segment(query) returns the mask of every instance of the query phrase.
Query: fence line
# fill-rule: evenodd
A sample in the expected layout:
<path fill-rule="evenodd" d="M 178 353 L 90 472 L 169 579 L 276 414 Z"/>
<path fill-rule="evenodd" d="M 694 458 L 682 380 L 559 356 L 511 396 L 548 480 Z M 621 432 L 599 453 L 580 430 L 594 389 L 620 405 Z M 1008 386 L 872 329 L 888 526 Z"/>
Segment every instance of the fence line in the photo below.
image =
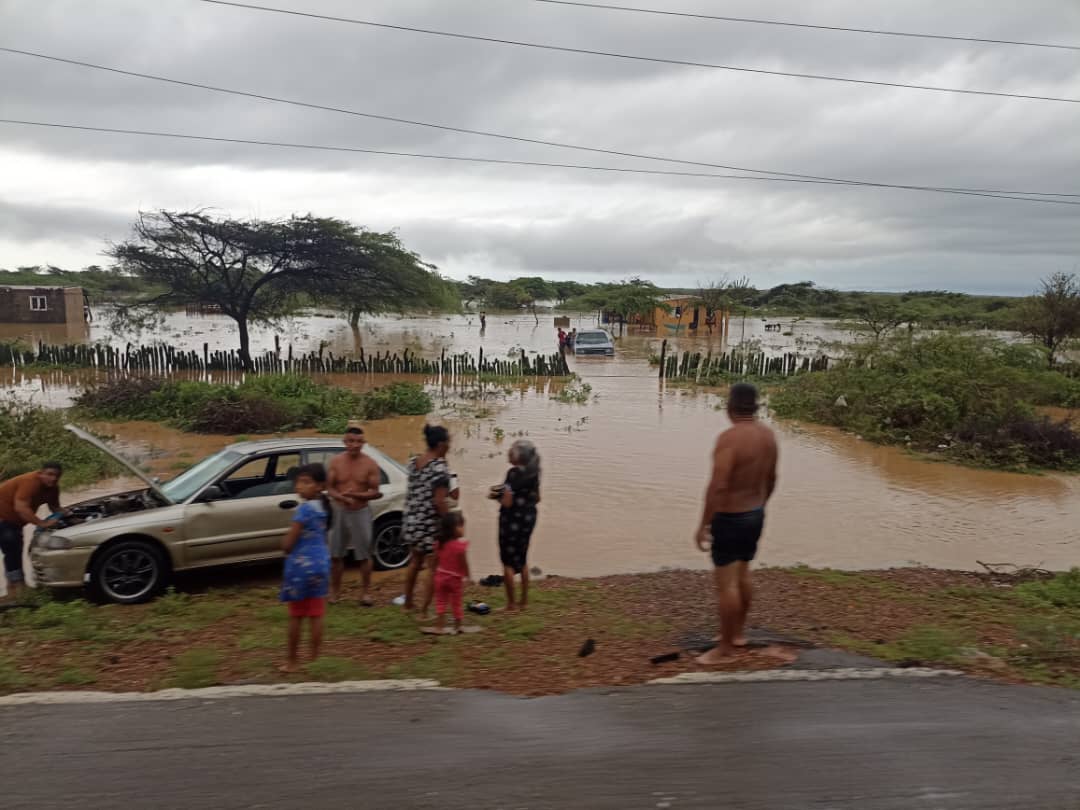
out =
<path fill-rule="evenodd" d="M 676 352 L 668 356 L 666 339 L 661 346 L 659 376 L 664 379 L 697 381 L 722 375 L 743 376 L 790 376 L 801 373 L 829 370 L 830 358 L 826 356 L 809 357 L 790 353 L 771 356 L 763 352 L 726 352 L 715 356 L 710 350 L 707 354 L 684 352 L 681 356 Z"/>
<path fill-rule="evenodd" d="M 389 352 L 367 354 L 361 349 L 358 357 L 335 357 L 332 352 L 313 352 L 297 355 L 290 344 L 284 357 L 279 349 L 252 357 L 250 367 L 246 369 L 237 350 L 211 350 L 208 343 L 204 343 L 202 353 L 166 345 L 136 346 L 129 344 L 123 349 L 104 344 L 72 344 L 56 346 L 39 343 L 37 350 L 21 350 L 9 344 L 0 344 L 0 364 L 19 366 L 42 365 L 89 368 L 133 373 L 164 374 L 175 372 L 241 372 L 257 374 L 292 373 L 418 374 L 434 377 L 494 376 L 505 377 L 561 377 L 571 375 L 565 358 L 561 353 L 530 358 L 524 350 L 514 360 L 485 357 L 482 347 L 476 355 L 467 352 L 447 354 L 445 349 L 437 360 L 422 358 L 406 349 L 399 354 Z"/>

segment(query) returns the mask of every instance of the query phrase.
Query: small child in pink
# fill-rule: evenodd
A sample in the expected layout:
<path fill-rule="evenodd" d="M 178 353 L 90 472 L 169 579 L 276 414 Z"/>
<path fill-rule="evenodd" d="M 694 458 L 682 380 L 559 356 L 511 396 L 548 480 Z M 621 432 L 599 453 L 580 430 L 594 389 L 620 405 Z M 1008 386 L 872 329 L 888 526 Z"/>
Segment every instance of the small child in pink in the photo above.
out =
<path fill-rule="evenodd" d="M 455 621 L 455 633 L 461 633 L 463 617 L 463 588 L 470 575 L 467 557 L 468 542 L 464 538 L 465 521 L 460 513 L 451 512 L 442 517 L 441 528 L 441 537 L 436 549 L 436 568 L 434 581 L 436 610 L 436 622 L 433 628 L 425 628 L 425 632 L 441 634 L 445 632 L 445 620 L 448 607 L 452 608 Z"/>

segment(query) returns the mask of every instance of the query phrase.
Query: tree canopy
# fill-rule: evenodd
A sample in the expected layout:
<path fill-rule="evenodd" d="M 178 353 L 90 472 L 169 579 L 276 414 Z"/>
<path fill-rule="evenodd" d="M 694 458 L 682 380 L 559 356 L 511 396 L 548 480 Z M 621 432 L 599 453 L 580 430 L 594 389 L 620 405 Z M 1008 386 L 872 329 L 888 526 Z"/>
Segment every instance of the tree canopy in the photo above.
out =
<path fill-rule="evenodd" d="M 157 291 L 119 307 L 113 320 L 116 325 L 146 322 L 175 307 L 215 305 L 238 324 L 241 360 L 250 363 L 250 324 L 273 324 L 308 303 L 330 304 L 351 312 L 373 311 L 406 305 L 418 295 L 435 289 L 433 268 L 402 247 L 395 234 L 367 231 L 343 220 L 305 215 L 270 221 L 216 218 L 203 211 L 161 211 L 139 214 L 132 240 L 111 246 L 109 253 L 123 270 Z"/>
<path fill-rule="evenodd" d="M 1042 290 L 1034 296 L 1024 301 L 1018 313 L 1015 326 L 1020 333 L 1035 338 L 1047 351 L 1050 366 L 1054 366 L 1058 354 L 1067 341 L 1080 337 L 1080 281 L 1075 274 L 1057 273 L 1042 281 Z"/>

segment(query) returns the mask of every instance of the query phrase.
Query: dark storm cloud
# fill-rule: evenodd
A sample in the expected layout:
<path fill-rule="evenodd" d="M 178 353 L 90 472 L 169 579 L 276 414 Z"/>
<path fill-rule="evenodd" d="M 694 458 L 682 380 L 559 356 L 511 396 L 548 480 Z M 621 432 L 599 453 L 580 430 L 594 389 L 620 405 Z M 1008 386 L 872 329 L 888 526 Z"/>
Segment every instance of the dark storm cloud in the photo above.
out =
<path fill-rule="evenodd" d="M 64 242 L 81 242 L 91 239 L 103 239 L 130 228 L 130 217 L 100 209 L 55 205 L 14 203 L 0 199 L 0 232 L 6 239 L 33 242 L 49 241 Z"/>
<path fill-rule="evenodd" d="M 42 199 L 12 199 L 0 171 L 4 243 L 122 236 L 138 207 L 245 204 L 282 213 L 295 208 L 352 217 L 359 207 L 370 225 L 399 226 L 405 239 L 456 275 L 476 270 L 621 276 L 638 273 L 681 284 L 709 272 L 750 272 L 773 282 L 814 275 L 837 284 L 894 287 L 912 283 L 967 289 L 1018 288 L 1021 276 L 1074 266 L 1080 257 L 1079 209 L 893 192 L 667 178 L 646 179 L 555 170 L 492 167 L 0 126 L 0 162 L 42 155 L 56 166 L 39 177 Z M 907 183 L 1080 192 L 1080 105 L 959 96 L 730 73 L 479 44 L 213 6 L 190 0 L 90 4 L 68 0 L 0 0 L 1 44 L 179 78 L 366 111 L 535 137 L 766 169 Z M 1080 67 L 1072 53 L 746 26 L 557 7 L 520 0 L 279 2 L 284 7 L 418 26 L 666 57 L 931 84 L 1080 97 Z M 0 54 L 0 104 L 5 117 L 272 140 L 499 158 L 647 167 L 655 164 L 466 136 L 227 96 Z M 836 0 L 811 5 L 788 2 L 769 4 L 768 17 L 1061 42 L 1080 27 L 1080 6 L 1070 0 L 1045 0 L 989 11 L 982 1 L 865 4 Z M 89 196 L 78 211 L 49 205 L 72 166 L 102 165 L 116 165 L 117 182 L 95 190 L 103 210 L 129 213 L 94 220 Z M 361 192 L 299 196 L 296 185 L 317 189 L 345 177 L 361 188 L 400 192 L 401 199 L 366 201 Z M 187 169 L 213 166 L 224 179 L 190 188 Z M 765 15 L 759 3 L 725 4 L 726 14 Z M 265 177 L 279 170 L 299 178 L 290 192 Z M 680 0 L 679 10 L 713 10 L 705 0 Z"/>

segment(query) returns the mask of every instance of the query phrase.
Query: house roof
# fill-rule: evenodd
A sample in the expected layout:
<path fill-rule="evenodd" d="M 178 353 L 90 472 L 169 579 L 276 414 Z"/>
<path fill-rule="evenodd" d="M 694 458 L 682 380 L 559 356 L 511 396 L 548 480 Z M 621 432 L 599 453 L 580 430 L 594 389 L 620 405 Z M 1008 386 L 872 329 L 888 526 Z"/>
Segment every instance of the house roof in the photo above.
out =
<path fill-rule="evenodd" d="M 65 290 L 72 289 L 77 290 L 82 288 L 75 286 L 38 285 L 6 285 L 0 284 L 0 289 L 5 290 L 30 291 L 43 290 Z"/>

